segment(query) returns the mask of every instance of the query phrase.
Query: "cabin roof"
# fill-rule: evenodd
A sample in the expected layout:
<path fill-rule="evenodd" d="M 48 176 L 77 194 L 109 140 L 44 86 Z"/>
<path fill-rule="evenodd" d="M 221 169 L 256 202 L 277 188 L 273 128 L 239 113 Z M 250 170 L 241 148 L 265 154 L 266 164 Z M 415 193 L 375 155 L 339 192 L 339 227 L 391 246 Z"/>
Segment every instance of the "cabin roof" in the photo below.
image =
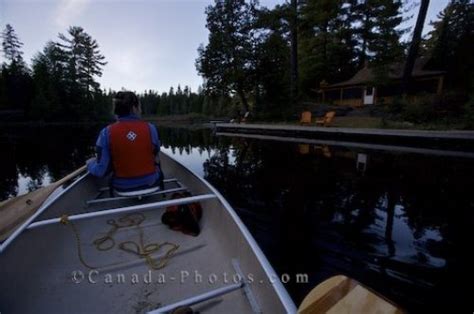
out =
<path fill-rule="evenodd" d="M 375 75 L 373 69 L 366 65 L 366 66 L 357 72 L 353 77 L 348 80 L 341 82 L 322 87 L 326 89 L 328 88 L 361 85 L 375 81 Z M 434 76 L 442 75 L 446 72 L 443 71 L 425 70 L 425 66 L 429 58 L 418 58 L 415 62 L 412 74 L 412 77 L 416 78 Z M 395 80 L 402 79 L 405 62 L 400 62 L 398 63 L 394 63 L 389 66 L 389 79 Z"/>

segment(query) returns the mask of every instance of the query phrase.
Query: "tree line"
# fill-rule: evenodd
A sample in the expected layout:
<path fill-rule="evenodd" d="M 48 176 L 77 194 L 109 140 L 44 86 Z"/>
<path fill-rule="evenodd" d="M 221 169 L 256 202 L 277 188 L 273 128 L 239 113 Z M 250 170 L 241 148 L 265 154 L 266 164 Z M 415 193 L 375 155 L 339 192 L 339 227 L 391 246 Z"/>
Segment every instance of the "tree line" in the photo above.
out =
<path fill-rule="evenodd" d="M 199 46 L 196 68 L 205 81 L 196 92 L 185 86 L 171 87 L 167 93 L 149 90 L 140 95 L 145 113 L 161 115 L 195 113 L 218 116 L 232 116 L 247 110 L 262 118 L 286 118 L 299 111 L 303 103 L 315 102 L 320 85 L 333 83 L 348 79 L 367 64 L 374 68 L 377 75 L 375 85 L 384 83 L 390 63 L 406 61 L 409 42 L 401 40 L 410 30 L 404 27 L 408 11 L 415 10 L 412 3 L 402 0 L 292 0 L 270 9 L 260 5 L 257 0 L 215 0 L 206 10 L 206 26 L 209 31 L 208 44 Z M 0 74 L 0 109 L 22 110 L 27 118 L 49 120 L 86 120 L 109 117 L 114 90 L 103 91 L 96 79 L 102 75 L 106 61 L 99 49 L 99 44 L 81 27 L 71 26 L 65 35 L 60 33 L 56 41 L 50 41 L 31 61 L 30 67 L 24 62 L 21 42 L 11 25 L 7 25 L 2 33 L 2 44 L 4 60 Z M 430 58 L 429 67 L 433 69 L 446 71 L 446 83 L 449 88 L 467 93 L 473 86 L 474 24 L 474 6 L 471 0 L 451 0 L 432 25 L 434 29 L 421 40 L 419 54 Z"/>
<path fill-rule="evenodd" d="M 229 108 L 233 107 L 234 99 L 229 95 L 211 95 L 204 92 L 202 87 L 199 87 L 195 93 L 188 85 L 183 88 L 179 85 L 176 88 L 170 87 L 169 91 L 161 93 L 153 90 L 149 90 L 139 95 L 140 100 L 144 114 L 149 115 L 170 115 L 196 113 L 211 116 L 225 116 L 231 114 Z"/>
<path fill-rule="evenodd" d="M 196 63 L 198 72 L 205 78 L 204 90 L 208 94 L 231 96 L 238 100 L 239 105 L 261 116 L 282 118 L 297 112 L 298 105 L 310 101 L 314 102 L 321 84 L 334 83 L 348 79 L 367 64 L 374 69 L 376 75 L 375 86 L 385 84 L 388 77 L 389 66 L 396 62 L 405 62 L 410 42 L 402 39 L 409 36 L 410 29 L 402 27 L 416 7 L 408 1 L 393 0 L 291 0 L 270 10 L 260 6 L 257 0 L 216 0 L 206 8 L 209 43 L 200 47 Z M 430 58 L 429 68 L 439 70 L 445 70 L 448 88 L 467 93 L 473 86 L 474 24 L 474 6 L 472 0 L 451 0 L 446 7 L 438 16 L 438 21 L 432 22 L 433 30 L 421 40 L 419 54 Z"/>
<path fill-rule="evenodd" d="M 28 118 L 33 119 L 53 120 L 58 119 L 81 120 L 107 116 L 109 109 L 109 100 L 106 94 L 101 90 L 96 78 L 102 75 L 102 67 L 106 64 L 104 56 L 100 53 L 98 44 L 83 28 L 76 26 L 70 27 L 66 34 L 59 33 L 57 42 L 51 41 L 47 43 L 41 52 L 37 53 L 31 61 L 31 68 L 25 63 L 21 48 L 23 44 L 18 37 L 11 25 L 7 24 L 2 34 L 2 44 L 5 60 L 2 65 L 0 80 L 0 108 L 22 110 Z"/>
<path fill-rule="evenodd" d="M 38 119 L 46 121 L 69 120 L 81 121 L 111 119 L 112 98 L 116 91 L 110 90 L 102 90 L 96 79 L 103 74 L 103 68 L 106 64 L 105 57 L 101 54 L 98 43 L 83 28 L 76 26 L 71 26 L 66 34 L 59 33 L 57 41 L 48 41 L 42 51 L 33 56 L 30 68 L 23 59 L 22 43 L 11 25 L 7 24 L 2 34 L 2 47 L 5 60 L 2 64 L 0 75 L 0 109 L 7 112 L 18 111 L 22 113 L 22 119 Z M 195 93 L 188 85 L 183 88 L 179 85 L 175 88 L 171 87 L 168 92 L 159 93 L 153 90 L 144 91 L 139 96 L 145 114 L 156 114 L 165 115 L 195 113 L 217 116 L 226 115 L 229 104 L 234 100 L 229 96 L 205 95 L 201 87 Z"/>

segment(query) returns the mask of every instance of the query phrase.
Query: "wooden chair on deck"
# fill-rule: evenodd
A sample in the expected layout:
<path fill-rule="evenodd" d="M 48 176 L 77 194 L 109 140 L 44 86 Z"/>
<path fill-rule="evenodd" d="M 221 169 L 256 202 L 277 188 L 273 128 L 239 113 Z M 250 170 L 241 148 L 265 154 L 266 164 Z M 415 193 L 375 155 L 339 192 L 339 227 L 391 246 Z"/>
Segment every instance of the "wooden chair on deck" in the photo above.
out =
<path fill-rule="evenodd" d="M 301 115 L 300 124 L 310 124 L 312 119 L 312 113 L 309 111 L 303 111 Z"/>
<path fill-rule="evenodd" d="M 321 118 L 316 120 L 316 125 L 319 125 L 327 127 L 328 126 L 331 124 L 336 114 L 336 112 L 334 111 L 330 111 L 326 113 L 324 117 Z"/>
<path fill-rule="evenodd" d="M 250 113 L 248 110 L 241 119 L 240 122 L 241 123 L 246 123 L 248 121 Z"/>

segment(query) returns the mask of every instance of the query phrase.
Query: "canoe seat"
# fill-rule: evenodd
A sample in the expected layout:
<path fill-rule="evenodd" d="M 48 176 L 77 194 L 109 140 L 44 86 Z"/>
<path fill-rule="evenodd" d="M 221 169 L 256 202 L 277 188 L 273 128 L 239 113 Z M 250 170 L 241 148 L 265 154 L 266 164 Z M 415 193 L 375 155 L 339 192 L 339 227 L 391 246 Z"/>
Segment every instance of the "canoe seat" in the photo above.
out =
<path fill-rule="evenodd" d="M 87 206 L 100 203 L 111 202 L 122 200 L 129 198 L 135 198 L 140 200 L 145 197 L 149 197 L 158 195 L 162 195 L 164 196 L 168 194 L 179 192 L 187 190 L 187 188 L 183 185 L 175 178 L 165 179 L 164 182 L 166 184 L 172 184 L 176 187 L 169 187 L 162 190 L 157 186 L 151 187 L 151 188 L 132 191 L 123 191 L 113 190 L 113 197 L 100 197 L 103 193 L 110 190 L 110 187 L 103 187 L 99 189 L 98 193 L 95 198 L 90 200 L 86 201 Z"/>
<path fill-rule="evenodd" d="M 114 188 L 114 194 L 123 197 L 139 197 L 154 193 L 160 190 L 160 188 L 159 186 L 155 186 L 153 187 L 144 189 L 128 191 L 123 191 L 115 190 Z"/>

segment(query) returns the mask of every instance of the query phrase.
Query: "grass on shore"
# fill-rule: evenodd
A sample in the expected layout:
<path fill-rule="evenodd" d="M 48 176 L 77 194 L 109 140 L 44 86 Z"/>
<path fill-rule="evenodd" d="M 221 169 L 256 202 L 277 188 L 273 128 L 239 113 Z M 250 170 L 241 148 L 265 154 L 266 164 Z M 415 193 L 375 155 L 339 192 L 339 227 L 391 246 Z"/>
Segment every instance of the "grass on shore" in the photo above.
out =
<path fill-rule="evenodd" d="M 426 130 L 467 130 L 465 124 L 459 121 L 442 121 L 423 124 L 416 124 L 405 121 L 386 120 L 384 124 L 382 117 L 360 116 L 340 116 L 335 118 L 329 127 L 352 128 L 372 128 L 383 129 Z M 291 125 L 300 125 L 299 121 L 286 121 L 282 122 L 274 121 L 253 121 L 249 123 L 252 123 Z M 307 126 L 316 126 L 313 118 L 313 123 Z"/>
<path fill-rule="evenodd" d="M 449 121 L 451 120 L 433 122 L 429 123 L 417 124 L 405 121 L 401 121 L 387 120 L 383 121 L 382 117 L 365 117 L 336 117 L 333 124 L 334 127 L 357 128 L 372 128 L 395 129 L 431 130 L 466 130 L 465 124 L 459 121 Z"/>

